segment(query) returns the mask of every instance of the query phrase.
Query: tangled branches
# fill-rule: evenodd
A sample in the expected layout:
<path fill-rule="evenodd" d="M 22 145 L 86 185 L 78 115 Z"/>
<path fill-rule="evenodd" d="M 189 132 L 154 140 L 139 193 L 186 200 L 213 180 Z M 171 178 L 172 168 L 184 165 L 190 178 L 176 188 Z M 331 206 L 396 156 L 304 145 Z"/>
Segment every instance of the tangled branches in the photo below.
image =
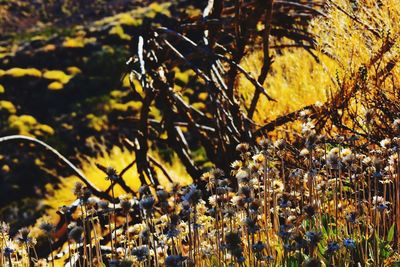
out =
<path fill-rule="evenodd" d="M 299 1 L 252 1 L 247 3 L 220 0 L 218 1 L 209 1 L 200 18 L 189 19 L 175 28 L 159 27 L 145 28 L 137 38 L 137 54 L 128 62 L 132 69 L 130 74 L 132 89 L 143 103 L 140 116 L 139 129 L 135 136 L 135 149 L 138 167 L 142 183 L 146 183 L 146 176 L 153 183 L 157 184 L 152 167 L 147 155 L 150 136 L 158 138 L 165 131 L 167 135 L 166 140 L 157 140 L 165 143 L 177 153 L 190 175 L 196 179 L 200 178 L 201 172 L 192 157 L 193 152 L 200 147 L 205 150 L 207 158 L 214 164 L 225 171 L 229 171 L 229 164 L 234 158 L 234 150 L 237 144 L 244 141 L 251 143 L 255 142 L 256 123 L 251 119 L 262 94 L 270 101 L 275 101 L 263 86 L 273 60 L 270 54 L 271 38 L 290 40 L 290 45 L 301 47 L 308 50 L 314 45 L 313 38 L 307 31 L 307 20 L 314 15 L 325 15 L 318 8 L 322 4 L 315 0 L 311 6 Z M 207 114 L 188 103 L 176 88 L 175 67 L 192 70 L 199 84 L 196 90 L 203 90 L 209 95 L 206 100 Z M 254 77 L 239 64 L 246 54 L 259 46 L 263 47 L 263 63 L 260 76 Z M 240 73 L 256 88 L 250 106 L 246 107 L 241 99 L 236 82 Z M 161 113 L 161 120 L 149 121 L 150 105 L 157 107 Z M 134 79 L 140 81 L 143 92 L 135 87 Z M 286 45 L 281 43 L 280 48 Z"/>

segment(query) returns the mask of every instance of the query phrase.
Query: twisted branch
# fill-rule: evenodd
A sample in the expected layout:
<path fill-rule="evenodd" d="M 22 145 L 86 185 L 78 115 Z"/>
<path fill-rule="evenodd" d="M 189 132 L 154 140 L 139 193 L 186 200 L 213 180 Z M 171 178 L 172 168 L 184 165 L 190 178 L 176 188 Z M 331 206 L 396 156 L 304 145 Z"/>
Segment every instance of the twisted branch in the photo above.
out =
<path fill-rule="evenodd" d="M 110 200 L 110 196 L 100 190 L 84 175 L 82 171 L 77 168 L 76 166 L 60 153 L 55 149 L 46 143 L 38 139 L 32 137 L 21 135 L 12 135 L 8 136 L 0 137 L 0 143 L 2 143 L 15 140 L 19 140 L 28 141 L 39 145 L 45 148 L 51 152 L 55 155 L 68 166 L 73 170 L 78 177 L 91 191 L 96 196 Z"/>

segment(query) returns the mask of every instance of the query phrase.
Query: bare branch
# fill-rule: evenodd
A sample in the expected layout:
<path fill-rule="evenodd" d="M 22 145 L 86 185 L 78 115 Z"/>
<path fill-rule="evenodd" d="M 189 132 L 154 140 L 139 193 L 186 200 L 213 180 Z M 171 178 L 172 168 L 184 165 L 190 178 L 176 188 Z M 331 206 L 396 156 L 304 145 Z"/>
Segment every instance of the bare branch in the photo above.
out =
<path fill-rule="evenodd" d="M 258 78 L 258 83 L 263 84 L 267 76 L 271 63 L 272 59 L 269 54 L 269 42 L 270 34 L 272 26 L 272 16 L 273 6 L 274 0 L 268 0 L 265 10 L 265 17 L 264 21 L 265 27 L 263 39 L 263 65 L 260 74 Z M 261 93 L 260 89 L 257 86 L 255 92 L 251 102 L 248 114 L 249 118 L 252 119 Z"/>
<path fill-rule="evenodd" d="M 173 180 L 172 179 L 166 170 L 164 166 L 153 157 L 150 155 L 148 155 L 150 162 L 151 162 L 163 172 L 163 173 L 169 181 L 169 182 L 173 183 Z"/>
<path fill-rule="evenodd" d="M 270 96 L 260 82 L 258 81 L 248 72 L 239 64 L 232 60 L 222 55 L 218 54 L 216 54 L 217 57 L 227 62 L 233 66 L 249 80 L 256 88 L 256 90 L 257 90 L 268 98 L 268 100 L 276 102 L 276 100 Z"/>
<path fill-rule="evenodd" d="M 277 5 L 285 5 L 290 6 L 297 7 L 311 11 L 317 14 L 318 15 L 325 17 L 328 16 L 325 13 L 310 6 L 303 4 L 295 2 L 287 1 L 286 1 L 277 0 L 273 2 Z"/>
<path fill-rule="evenodd" d="M 42 141 L 32 137 L 21 135 L 11 135 L 9 136 L 0 137 L 0 143 L 5 142 L 16 140 L 20 140 L 32 142 L 38 144 L 51 152 L 55 155 L 68 166 L 72 169 L 81 181 L 91 190 L 94 195 L 107 199 L 111 198 L 106 194 L 100 190 L 85 176 L 81 170 L 80 170 L 71 162 L 54 148 Z"/>

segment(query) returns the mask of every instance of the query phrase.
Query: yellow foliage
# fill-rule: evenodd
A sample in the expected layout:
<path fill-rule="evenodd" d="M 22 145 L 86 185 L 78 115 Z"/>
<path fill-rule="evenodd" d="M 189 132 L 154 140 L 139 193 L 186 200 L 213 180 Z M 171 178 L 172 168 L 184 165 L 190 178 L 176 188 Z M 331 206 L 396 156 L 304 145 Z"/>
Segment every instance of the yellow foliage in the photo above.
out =
<path fill-rule="evenodd" d="M 11 52 L 15 46 L 16 45 L 11 45 L 13 46 L 3 47 L 5 46 L 0 46 L 0 59 L 1 59 L 13 53 L 11 53 Z M 1 75 L 1 69 L 0 71 L 0 77 Z"/>
<path fill-rule="evenodd" d="M 127 75 L 125 76 L 124 77 L 122 81 L 122 86 L 128 88 L 130 87 L 129 76 Z M 140 85 L 139 82 L 136 81 L 136 83 L 135 85 L 135 82 L 134 81 L 135 87 L 136 85 L 137 84 Z"/>
<path fill-rule="evenodd" d="M 110 166 L 114 168 L 119 172 L 136 159 L 133 152 L 126 148 L 114 146 L 111 150 L 107 150 L 105 146 L 96 144 L 96 148 L 100 149 L 99 154 L 96 158 L 91 158 L 80 155 L 79 158 L 81 162 L 81 170 L 98 189 L 105 190 L 110 186 L 110 181 L 105 180 L 105 174 L 94 165 L 98 163 L 104 166 Z M 75 176 L 63 178 L 59 189 L 53 191 L 54 196 L 45 199 L 43 203 L 53 208 L 47 212 L 55 217 L 55 212 L 58 207 L 72 203 L 75 199 L 72 190 L 75 183 L 80 180 Z M 171 163 L 163 162 L 156 151 L 151 151 L 150 154 L 165 167 L 169 175 L 174 181 L 183 185 L 189 185 L 192 181 L 179 159 L 174 155 Z M 128 172 L 126 172 L 123 178 L 128 186 L 137 191 L 141 185 L 135 164 Z M 161 170 L 157 168 L 155 168 L 158 177 L 162 185 L 169 189 L 170 185 L 167 179 Z M 115 186 L 115 195 L 119 196 L 127 193 L 119 186 Z M 94 141 L 89 138 L 88 143 L 94 145 Z"/>
<path fill-rule="evenodd" d="M 12 102 L 4 100 L 0 100 L 0 112 L 4 110 L 5 110 L 9 113 L 11 114 L 15 114 L 16 113 L 16 109 Z"/>
<path fill-rule="evenodd" d="M 160 4 L 155 2 L 145 7 L 138 7 L 131 11 L 104 18 L 95 22 L 94 24 L 95 26 L 114 25 L 127 25 L 136 27 L 141 25 L 143 22 L 143 18 L 146 17 L 151 18 L 155 17 L 157 13 L 160 13 L 169 16 L 171 15 L 168 9 L 171 4 L 169 3 L 162 3 Z"/>
<path fill-rule="evenodd" d="M 112 27 L 109 32 L 109 34 L 113 35 L 117 35 L 120 39 L 125 40 L 131 40 L 131 37 L 127 34 L 125 33 L 123 29 L 120 25 L 115 25 L 117 26 Z"/>
<path fill-rule="evenodd" d="M 190 77 L 194 76 L 195 75 L 194 71 L 190 69 L 183 72 L 178 69 L 179 68 L 174 68 L 175 74 L 175 79 L 182 82 L 182 83 L 187 84 L 189 81 Z"/>
<path fill-rule="evenodd" d="M 53 44 L 49 44 L 45 45 L 42 49 L 41 47 L 41 50 L 47 52 L 51 52 L 55 50 L 56 48 L 57 47 Z"/>
<path fill-rule="evenodd" d="M 0 94 L 4 93 L 5 91 L 5 90 L 4 86 L 0 84 Z"/>
<path fill-rule="evenodd" d="M 292 51 L 286 51 L 281 55 L 275 55 L 274 62 L 271 67 L 271 71 L 264 85 L 267 91 L 277 102 L 268 101 L 265 96 L 261 96 L 255 113 L 254 118 L 257 123 L 262 123 L 267 122 L 287 113 L 291 112 L 318 101 L 325 102 L 327 97 L 326 94 L 327 89 L 331 88 L 331 81 L 329 75 L 326 74 L 322 66 L 316 63 L 312 56 L 303 50 L 294 50 Z M 242 64 L 246 70 L 250 71 L 254 77 L 258 77 L 262 64 L 262 52 L 257 51 L 245 58 Z M 246 107 L 249 107 L 254 94 L 254 86 L 246 79 L 240 75 L 239 84 L 240 92 L 245 100 Z"/>
<path fill-rule="evenodd" d="M 115 53 L 115 48 L 109 45 L 104 45 L 103 44 L 102 49 L 104 53 L 113 54 Z"/>
<path fill-rule="evenodd" d="M 65 123 L 62 123 L 61 126 L 65 129 L 70 130 L 74 129 L 73 125 Z"/>
<path fill-rule="evenodd" d="M 95 37 L 87 38 L 80 36 L 76 37 L 66 37 L 62 45 L 63 47 L 72 48 L 83 48 L 86 44 L 91 43 L 95 43 L 97 39 Z"/>
<path fill-rule="evenodd" d="M 32 37 L 29 39 L 32 41 L 45 41 L 49 38 L 47 36 L 41 35 L 37 35 Z"/>
<path fill-rule="evenodd" d="M 138 18 L 138 16 L 133 12 L 128 12 L 126 13 L 121 13 L 114 16 L 104 18 L 104 19 L 95 22 L 94 24 L 98 26 L 101 26 L 109 24 L 118 25 L 127 25 L 136 27 L 141 25 L 143 22 L 142 18 Z"/>
<path fill-rule="evenodd" d="M 318 55 L 329 55 L 329 57 L 323 57 L 321 63 L 330 74 L 333 80 L 336 74 L 344 90 L 352 90 L 355 86 L 356 78 L 363 67 L 367 73 L 364 83 L 367 92 L 358 91 L 353 97 L 349 104 L 349 110 L 356 113 L 359 119 L 359 123 L 363 128 L 366 109 L 362 107 L 364 99 L 374 98 L 378 92 L 394 103 L 398 100 L 398 85 L 400 81 L 400 68 L 398 63 L 400 56 L 400 8 L 398 0 L 383 0 L 377 8 L 377 1 L 367 0 L 360 1 L 359 7 L 355 9 L 353 4 L 347 0 L 332 1 L 332 6 L 327 12 L 327 18 L 318 18 L 312 21 L 310 29 L 315 35 L 318 46 Z M 357 17 L 357 21 L 343 13 L 345 12 Z"/>
<path fill-rule="evenodd" d="M 0 69 L 0 77 L 4 76 L 6 72 L 4 70 Z"/>
<path fill-rule="evenodd" d="M 143 96 L 143 89 L 140 83 L 137 79 L 133 79 L 132 81 L 136 92 L 140 93 L 139 94 Z M 125 78 L 124 80 L 124 85 L 125 83 Z M 129 82 L 128 85 L 129 87 Z"/>
<path fill-rule="evenodd" d="M 156 12 L 161 13 L 165 10 L 165 6 L 163 6 L 156 2 L 154 2 L 150 4 L 149 7 L 151 9 L 155 11 Z"/>
<path fill-rule="evenodd" d="M 305 106 L 319 102 L 324 103 L 331 100 L 331 96 L 338 92 L 339 87 L 337 80 L 345 82 L 344 86 L 350 89 L 354 87 L 354 78 L 364 66 L 367 70 L 367 82 L 368 94 L 372 95 L 378 90 L 383 91 L 388 99 L 396 101 L 395 86 L 400 83 L 400 68 L 398 63 L 400 56 L 400 8 L 397 0 L 384 0 L 378 9 L 374 0 L 365 0 L 360 2 L 359 8 L 355 9 L 350 0 L 329 0 L 330 8 L 326 10 L 327 17 L 318 17 L 312 20 L 308 30 L 315 35 L 317 48 L 314 54 L 318 57 L 319 63 L 306 51 L 302 49 L 285 49 L 281 54 L 271 50 L 274 60 L 264 86 L 266 90 L 277 102 L 268 101 L 265 96 L 261 96 L 254 117 L 255 122 L 261 124 L 268 122 L 284 114 L 300 109 Z M 259 75 L 263 61 L 262 52 L 256 50 L 242 60 L 241 65 L 255 77 Z M 243 99 L 242 108 L 249 108 L 254 92 L 254 86 L 241 75 L 238 80 L 239 91 Z M 360 106 L 361 92 L 353 98 L 349 105 L 350 110 L 358 114 L 360 118 L 364 117 L 363 111 Z M 372 66 L 374 56 L 380 58 L 379 63 Z M 394 62 L 394 66 L 388 74 L 386 67 Z M 376 87 L 376 80 L 384 79 L 381 85 Z M 344 12 L 353 15 L 357 20 L 348 16 Z M 297 127 L 294 123 L 289 127 Z M 389 46 L 388 51 L 384 49 Z"/>
<path fill-rule="evenodd" d="M 205 110 L 207 108 L 205 104 L 206 103 L 199 102 L 195 102 L 197 103 L 193 103 L 192 106 L 193 108 L 201 110 Z"/>
<path fill-rule="evenodd" d="M 59 81 L 60 83 L 64 84 L 68 83 L 72 76 L 68 75 L 62 71 L 58 70 L 48 70 L 43 73 L 43 78 L 53 80 Z"/>
<path fill-rule="evenodd" d="M 208 93 L 207 92 L 203 92 L 198 94 L 198 99 L 202 101 L 205 101 L 208 97 Z"/>
<path fill-rule="evenodd" d="M 123 13 L 116 15 L 116 18 L 118 22 L 122 25 L 127 25 L 136 27 L 141 25 L 143 21 L 141 20 L 143 19 L 136 19 L 131 15 L 127 13 Z"/>
<path fill-rule="evenodd" d="M 79 68 L 74 66 L 71 66 L 67 68 L 67 72 L 71 75 L 74 75 L 82 73 L 82 72 Z"/>
<path fill-rule="evenodd" d="M 53 82 L 48 85 L 48 89 L 51 90 L 60 90 L 64 88 L 62 87 L 64 87 L 62 83 L 56 81 L 54 82 Z"/>
<path fill-rule="evenodd" d="M 1 170 L 6 173 L 8 173 L 10 171 L 10 167 L 9 166 L 5 164 L 5 165 L 2 166 Z"/>
<path fill-rule="evenodd" d="M 171 4 L 172 3 L 166 3 L 160 4 L 156 2 L 152 2 L 148 7 L 150 10 L 146 13 L 146 17 L 153 18 L 155 17 L 157 13 L 163 14 L 163 15 L 167 16 L 171 16 L 171 15 L 168 9 Z"/>
<path fill-rule="evenodd" d="M 89 120 L 89 122 L 88 126 L 93 129 L 99 132 L 99 131 L 106 130 L 108 127 L 107 121 L 108 122 L 107 116 L 103 115 L 104 116 L 97 116 L 93 114 L 89 114 L 85 117 Z"/>
<path fill-rule="evenodd" d="M 78 37 L 84 37 L 86 35 L 86 31 L 82 28 L 77 27 L 74 29 L 78 31 L 74 34 Z"/>
<path fill-rule="evenodd" d="M 37 130 L 38 130 L 44 133 L 49 135 L 53 135 L 54 133 L 54 129 L 48 125 L 44 124 L 41 124 L 37 126 Z"/>
<path fill-rule="evenodd" d="M 186 6 L 185 13 L 192 17 L 197 17 L 202 15 L 202 13 L 201 9 L 197 8 L 196 8 L 193 6 L 188 6 L 187 8 Z"/>
<path fill-rule="evenodd" d="M 156 120 L 161 120 L 161 111 L 155 107 L 153 106 L 150 107 L 150 111 L 149 113 L 150 117 Z"/>
<path fill-rule="evenodd" d="M 119 99 L 128 95 L 129 94 L 131 93 L 128 91 L 114 90 L 110 92 L 110 95 L 111 97 Z"/>
<path fill-rule="evenodd" d="M 64 41 L 62 45 L 63 47 L 74 48 L 80 48 L 84 47 L 84 43 L 82 38 L 73 38 L 67 37 Z"/>
<path fill-rule="evenodd" d="M 5 70 L 5 75 L 11 76 L 14 77 L 19 77 L 28 76 L 37 77 L 41 77 L 42 74 L 40 70 L 33 68 L 29 68 L 25 69 L 16 67 L 14 68 L 12 68 L 6 71 Z"/>
<path fill-rule="evenodd" d="M 9 127 L 12 129 L 17 130 L 19 134 L 27 135 L 31 135 L 30 131 L 32 128 L 37 122 L 35 118 L 29 115 L 23 115 L 19 116 L 15 115 L 11 115 L 8 120 L 9 122 Z"/>
<path fill-rule="evenodd" d="M 37 123 L 37 121 L 33 116 L 29 115 L 21 115 L 20 117 L 19 115 L 19 120 L 23 122 L 24 124 L 29 125 L 33 125 Z"/>
<path fill-rule="evenodd" d="M 112 110 L 121 111 L 125 112 L 129 110 L 133 111 L 137 111 L 141 109 L 142 105 L 142 102 L 138 101 L 130 101 L 126 103 L 119 103 L 114 100 L 111 100 L 108 105 L 107 104 L 106 110 Z"/>
<path fill-rule="evenodd" d="M 20 134 L 30 136 L 36 136 L 53 135 L 55 130 L 48 125 L 39 123 L 33 116 L 29 115 L 23 115 L 19 116 L 15 115 L 11 115 L 8 119 L 9 127 L 14 130 L 15 130 Z"/>

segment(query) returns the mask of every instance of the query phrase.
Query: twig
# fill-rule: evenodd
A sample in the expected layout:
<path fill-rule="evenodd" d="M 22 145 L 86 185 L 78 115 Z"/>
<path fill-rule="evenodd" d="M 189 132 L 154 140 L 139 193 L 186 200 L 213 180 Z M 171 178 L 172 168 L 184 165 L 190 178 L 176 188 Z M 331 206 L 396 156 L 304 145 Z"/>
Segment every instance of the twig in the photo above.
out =
<path fill-rule="evenodd" d="M 276 102 L 276 100 L 270 96 L 260 82 L 258 81 L 248 72 L 239 64 L 232 60 L 222 55 L 218 54 L 215 55 L 218 57 L 218 58 L 227 62 L 231 65 L 233 66 L 240 72 L 255 86 L 257 91 L 259 91 L 268 98 L 268 100 Z"/>
<path fill-rule="evenodd" d="M 274 0 L 268 0 L 265 9 L 265 19 L 264 21 L 265 27 L 263 39 L 263 65 L 257 83 L 263 84 L 267 76 L 271 63 L 271 58 L 269 52 L 269 42 L 270 34 L 272 26 L 272 12 L 273 8 Z M 248 115 L 250 119 L 252 119 L 259 99 L 261 91 L 259 87 L 256 87 L 256 90 L 252 99 L 249 110 Z"/>
<path fill-rule="evenodd" d="M 150 162 L 151 162 L 163 172 L 163 173 L 169 181 L 169 182 L 173 183 L 173 181 L 171 177 L 166 170 L 163 165 L 159 162 L 153 157 L 150 155 L 148 155 Z"/>
<path fill-rule="evenodd" d="M 352 15 L 345 10 L 333 1 L 332 0 L 328 0 L 330 4 L 337 8 L 340 11 L 346 15 L 354 21 L 358 23 L 377 37 L 380 38 L 381 36 L 378 31 L 377 31 L 364 23 L 359 19 L 356 16 Z"/>
<path fill-rule="evenodd" d="M 9 136 L 0 137 L 0 143 L 15 140 L 22 140 L 32 142 L 40 145 L 48 150 L 54 154 L 74 171 L 83 183 L 91 190 L 93 194 L 99 197 L 107 199 L 111 198 L 106 194 L 100 190 L 92 183 L 89 180 L 78 168 L 65 157 L 55 149 L 46 143 L 42 141 L 32 137 L 21 135 L 11 135 Z"/>
<path fill-rule="evenodd" d="M 325 13 L 310 6 L 295 2 L 287 1 L 286 1 L 277 0 L 273 2 L 277 5 L 286 5 L 290 6 L 297 7 L 311 11 L 321 16 L 326 17 L 328 16 Z"/>

